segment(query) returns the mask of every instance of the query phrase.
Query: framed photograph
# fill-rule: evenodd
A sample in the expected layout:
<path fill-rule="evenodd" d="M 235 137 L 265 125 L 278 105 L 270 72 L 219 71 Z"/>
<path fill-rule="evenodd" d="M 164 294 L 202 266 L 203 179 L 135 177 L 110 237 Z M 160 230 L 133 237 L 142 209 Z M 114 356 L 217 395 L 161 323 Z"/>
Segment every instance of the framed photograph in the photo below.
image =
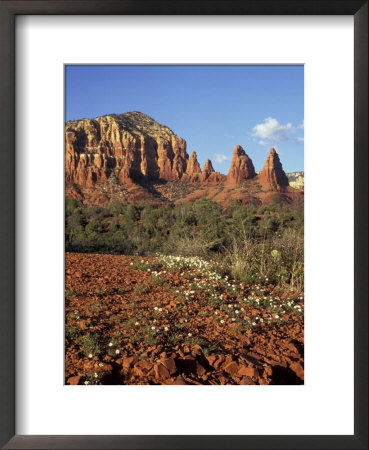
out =
<path fill-rule="evenodd" d="M 319 2 L 238 2 L 177 5 L 94 1 L 0 1 L 2 195 L 1 272 L 1 446 L 13 448 L 368 448 L 367 334 L 368 204 L 368 5 L 366 1 Z"/>

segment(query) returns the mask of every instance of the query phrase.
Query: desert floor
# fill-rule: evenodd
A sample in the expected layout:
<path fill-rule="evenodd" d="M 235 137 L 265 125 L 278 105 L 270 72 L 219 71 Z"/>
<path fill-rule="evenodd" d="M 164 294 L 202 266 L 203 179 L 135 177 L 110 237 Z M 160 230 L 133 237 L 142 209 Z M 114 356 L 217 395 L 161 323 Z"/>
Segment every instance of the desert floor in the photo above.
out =
<path fill-rule="evenodd" d="M 301 295 L 269 285 L 239 283 L 221 275 L 205 261 L 198 258 L 168 257 L 146 258 L 119 255 L 66 253 L 65 332 L 65 384 L 153 384 L 176 385 L 180 384 L 219 385 L 304 384 L 304 346 L 303 299 Z"/>

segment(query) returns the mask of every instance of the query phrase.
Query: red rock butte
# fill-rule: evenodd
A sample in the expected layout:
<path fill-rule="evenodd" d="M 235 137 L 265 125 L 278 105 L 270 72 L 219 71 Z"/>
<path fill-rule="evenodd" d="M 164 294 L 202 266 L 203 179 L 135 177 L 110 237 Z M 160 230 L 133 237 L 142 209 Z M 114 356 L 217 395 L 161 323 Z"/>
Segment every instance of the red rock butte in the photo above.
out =
<path fill-rule="evenodd" d="M 188 161 L 188 157 L 185 140 L 177 136 L 167 127 L 160 125 L 148 116 L 138 112 L 132 112 L 118 115 L 113 114 L 91 119 L 84 119 L 76 121 L 71 121 L 66 124 L 66 182 L 72 182 L 83 187 L 92 186 L 98 182 L 107 180 L 113 173 L 121 183 L 179 180 L 186 172 Z"/>
<path fill-rule="evenodd" d="M 254 192 L 257 184 L 263 188 L 259 197 L 271 191 L 280 191 L 293 196 L 297 191 L 289 187 L 288 180 L 276 151 L 272 147 L 260 175 L 256 174 L 252 160 L 240 145 L 235 146 L 229 171 L 227 175 L 215 171 L 209 158 L 207 159 L 202 170 L 194 150 L 189 157 L 186 147 L 186 141 L 172 132 L 168 127 L 160 124 L 150 117 L 142 113 L 135 111 L 122 114 L 112 114 L 92 119 L 84 119 L 67 122 L 65 128 L 65 179 L 69 194 L 78 198 L 88 191 L 100 195 L 100 201 L 104 202 L 109 200 L 106 183 L 117 183 L 130 191 L 132 201 L 146 198 L 152 201 L 152 194 L 147 189 L 153 185 L 162 185 L 174 181 L 183 181 L 192 186 L 191 190 L 204 188 L 205 192 L 194 193 L 191 198 L 197 198 L 200 194 L 216 198 L 213 190 L 221 186 L 227 190 L 238 188 L 244 190 L 249 185 Z"/>

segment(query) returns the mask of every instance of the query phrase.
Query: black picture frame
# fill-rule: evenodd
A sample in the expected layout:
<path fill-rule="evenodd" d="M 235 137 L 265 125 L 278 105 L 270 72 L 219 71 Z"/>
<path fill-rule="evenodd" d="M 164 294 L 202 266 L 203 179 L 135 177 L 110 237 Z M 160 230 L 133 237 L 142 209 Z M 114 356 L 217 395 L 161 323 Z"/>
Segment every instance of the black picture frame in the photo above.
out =
<path fill-rule="evenodd" d="M 0 1 L 0 230 L 0 390 L 0 445 L 8 449 L 48 449 L 55 448 L 94 449 L 98 448 L 123 449 L 291 449 L 368 449 L 368 213 L 368 1 L 362 0 L 190 0 L 183 1 L 161 0 L 58 0 L 26 1 Z M 354 374 L 354 435 L 333 436 L 329 435 L 321 436 L 250 436 L 135 436 L 131 435 L 117 436 L 15 436 L 15 304 L 16 284 L 22 281 L 15 279 L 15 228 L 16 224 L 15 209 L 15 131 L 15 16 L 22 14 L 75 14 L 81 15 L 102 14 L 125 15 L 138 14 L 155 15 L 159 14 L 256 15 L 354 15 L 354 68 L 355 72 L 354 105 L 354 188 L 355 192 L 354 205 L 355 234 L 354 249 L 354 304 L 355 312 L 354 355 L 355 359 Z"/>

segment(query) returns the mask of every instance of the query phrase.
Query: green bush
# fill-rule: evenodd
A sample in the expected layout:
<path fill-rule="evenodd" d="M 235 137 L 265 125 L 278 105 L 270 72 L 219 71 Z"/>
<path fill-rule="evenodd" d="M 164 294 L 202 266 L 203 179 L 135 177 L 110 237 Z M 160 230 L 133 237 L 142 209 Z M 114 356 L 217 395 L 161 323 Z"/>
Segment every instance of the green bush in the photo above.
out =
<path fill-rule="evenodd" d="M 304 217 L 302 207 L 292 207 L 283 202 L 278 194 L 271 204 L 257 209 L 252 205 L 246 207 L 239 203 L 235 202 L 223 211 L 221 205 L 207 198 L 202 198 L 191 203 L 181 203 L 175 206 L 154 207 L 148 204 L 125 205 L 116 201 L 103 207 L 87 206 L 76 200 L 66 200 L 65 216 L 65 245 L 67 251 L 112 253 L 141 256 L 153 256 L 157 253 L 182 256 L 198 256 L 218 261 L 224 273 L 230 274 L 233 278 L 249 283 L 261 281 L 303 289 L 303 249 Z"/>
<path fill-rule="evenodd" d="M 90 358 L 97 355 L 101 353 L 101 351 L 98 340 L 98 335 L 96 334 L 85 334 L 87 335 L 83 335 L 80 339 L 80 344 L 82 352 L 88 357 Z"/>

